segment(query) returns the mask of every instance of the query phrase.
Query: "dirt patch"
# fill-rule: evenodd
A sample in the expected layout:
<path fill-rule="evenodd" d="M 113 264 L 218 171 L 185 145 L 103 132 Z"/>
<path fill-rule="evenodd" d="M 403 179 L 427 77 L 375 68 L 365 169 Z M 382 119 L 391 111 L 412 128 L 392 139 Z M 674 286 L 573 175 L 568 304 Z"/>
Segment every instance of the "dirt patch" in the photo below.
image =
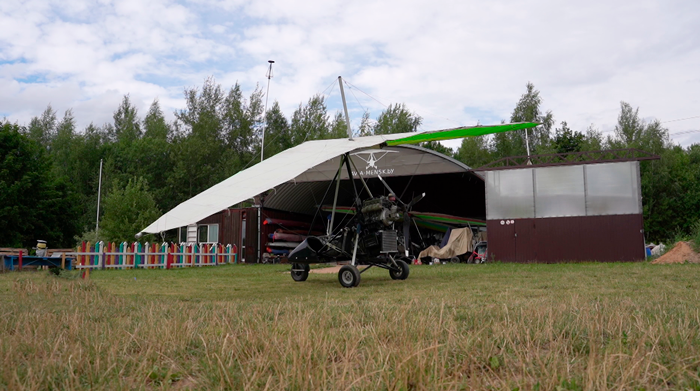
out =
<path fill-rule="evenodd" d="M 340 270 L 340 268 L 344 265 L 338 265 L 336 266 L 328 267 L 326 268 L 312 269 L 311 268 L 310 273 L 321 274 L 337 274 Z M 361 270 L 367 267 L 368 266 L 359 266 L 358 269 Z"/>
<path fill-rule="evenodd" d="M 657 259 L 652 262 L 652 264 L 664 264 L 687 263 L 685 262 L 694 263 L 700 263 L 700 254 L 696 253 L 691 247 L 688 242 L 678 242 L 673 248 Z"/>

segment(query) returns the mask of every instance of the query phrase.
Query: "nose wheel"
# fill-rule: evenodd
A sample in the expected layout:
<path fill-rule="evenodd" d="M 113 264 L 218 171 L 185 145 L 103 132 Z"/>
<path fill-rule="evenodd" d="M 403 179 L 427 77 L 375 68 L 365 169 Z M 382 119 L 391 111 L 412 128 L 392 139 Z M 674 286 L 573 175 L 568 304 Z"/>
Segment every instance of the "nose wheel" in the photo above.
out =
<path fill-rule="evenodd" d="M 351 288 L 359 285 L 361 279 L 359 270 L 353 265 L 344 265 L 340 270 L 338 274 L 338 278 L 341 285 L 346 288 Z"/>
<path fill-rule="evenodd" d="M 308 277 L 310 269 L 310 266 L 307 264 L 296 264 L 292 264 L 291 275 L 294 281 L 301 282 L 305 281 Z"/>

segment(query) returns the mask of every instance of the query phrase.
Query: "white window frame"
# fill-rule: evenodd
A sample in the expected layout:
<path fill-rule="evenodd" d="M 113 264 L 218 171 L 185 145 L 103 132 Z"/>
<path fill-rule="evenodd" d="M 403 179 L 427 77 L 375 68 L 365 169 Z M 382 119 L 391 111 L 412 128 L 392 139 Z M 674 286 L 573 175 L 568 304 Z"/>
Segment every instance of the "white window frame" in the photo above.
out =
<path fill-rule="evenodd" d="M 181 243 L 185 243 L 187 242 L 188 234 L 188 227 L 186 226 L 182 227 L 179 227 L 178 230 L 178 242 Z M 184 241 L 183 238 L 183 233 L 184 235 Z"/>
<path fill-rule="evenodd" d="M 199 243 L 205 243 L 209 244 L 218 243 L 219 229 L 219 224 L 201 224 L 197 226 L 197 239 Z M 200 230 L 202 227 L 206 227 L 207 231 L 207 241 L 200 241 Z M 212 238 L 212 232 L 211 227 L 216 227 L 216 237 Z"/>

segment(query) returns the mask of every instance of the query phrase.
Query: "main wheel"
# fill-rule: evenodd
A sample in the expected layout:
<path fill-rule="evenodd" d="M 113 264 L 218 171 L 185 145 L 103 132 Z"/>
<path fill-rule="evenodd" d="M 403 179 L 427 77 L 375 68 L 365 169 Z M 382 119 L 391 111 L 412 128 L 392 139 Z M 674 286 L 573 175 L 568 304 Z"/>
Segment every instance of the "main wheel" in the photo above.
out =
<path fill-rule="evenodd" d="M 405 280 L 409 275 L 410 270 L 408 265 L 405 261 L 401 260 L 396 260 L 396 263 L 399 268 L 399 270 L 394 269 L 392 268 L 389 272 L 392 279 L 397 280 Z"/>
<path fill-rule="evenodd" d="M 341 285 L 346 288 L 350 288 L 359 285 L 360 281 L 360 273 L 356 266 L 350 265 L 344 265 L 340 270 L 338 274 L 338 278 Z"/>
<path fill-rule="evenodd" d="M 309 264 L 298 264 L 296 263 L 292 265 L 291 275 L 294 281 L 301 282 L 305 281 L 308 277 L 310 269 Z"/>
<path fill-rule="evenodd" d="M 461 261 L 459 257 L 455 256 L 450 259 L 450 262 L 454 264 L 455 263 L 460 263 Z"/>

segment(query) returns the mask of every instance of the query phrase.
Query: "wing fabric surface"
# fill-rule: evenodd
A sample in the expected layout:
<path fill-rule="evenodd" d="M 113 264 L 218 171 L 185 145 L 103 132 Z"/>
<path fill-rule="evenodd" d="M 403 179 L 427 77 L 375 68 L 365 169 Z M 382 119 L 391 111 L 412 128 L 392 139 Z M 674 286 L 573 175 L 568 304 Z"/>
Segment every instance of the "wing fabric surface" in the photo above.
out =
<path fill-rule="evenodd" d="M 358 137 L 353 140 L 339 139 L 309 141 L 284 151 L 268 159 L 238 173 L 185 201 L 180 204 L 143 229 L 142 233 L 156 233 L 161 232 L 195 223 L 213 214 L 254 197 L 281 184 L 292 180 L 310 168 L 348 152 L 360 148 L 369 148 L 378 146 L 389 140 L 405 137 L 413 133 L 402 133 L 364 137 Z"/>
<path fill-rule="evenodd" d="M 363 137 L 357 137 L 353 140 L 343 139 L 319 140 L 309 141 L 291 148 L 238 173 L 183 202 L 168 212 L 144 229 L 140 233 L 156 233 L 193 224 L 211 215 L 254 197 L 283 183 L 291 181 L 309 169 L 343 154 L 357 149 L 378 147 L 384 145 L 416 144 L 420 142 L 446 140 L 471 136 L 475 136 L 536 127 L 538 123 L 515 123 L 484 126 L 466 127 L 429 132 L 389 134 Z"/>
<path fill-rule="evenodd" d="M 538 126 L 538 123 L 528 122 L 515 123 L 482 126 L 466 127 L 413 134 L 407 137 L 387 141 L 386 144 L 390 146 L 405 144 L 416 144 L 421 142 L 447 140 L 466 137 L 483 135 L 530 128 Z"/>

